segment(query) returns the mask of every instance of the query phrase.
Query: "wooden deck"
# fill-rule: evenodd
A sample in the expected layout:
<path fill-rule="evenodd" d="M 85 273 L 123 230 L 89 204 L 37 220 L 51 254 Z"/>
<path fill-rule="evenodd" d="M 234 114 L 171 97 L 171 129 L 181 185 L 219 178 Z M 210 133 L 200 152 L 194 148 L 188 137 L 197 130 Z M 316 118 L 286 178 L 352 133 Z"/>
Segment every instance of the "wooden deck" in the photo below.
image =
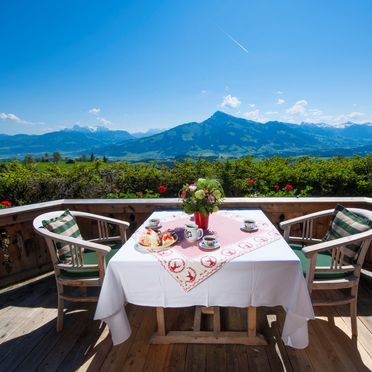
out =
<path fill-rule="evenodd" d="M 359 291 L 358 321 L 359 341 L 351 340 L 350 320 L 348 316 L 347 308 L 318 308 L 316 320 L 309 323 L 310 346 L 302 351 L 283 346 L 280 336 L 285 314 L 281 308 L 258 308 L 258 326 L 269 342 L 268 346 L 251 347 L 239 345 L 149 345 L 149 339 L 156 327 L 155 309 L 146 307 L 128 305 L 127 310 L 132 328 L 132 335 L 128 341 L 118 346 L 113 347 L 107 328 L 92 320 L 95 308 L 95 304 L 88 304 L 84 311 L 73 305 L 66 314 L 64 330 L 59 334 L 55 333 L 57 296 L 53 276 L 49 275 L 42 279 L 0 294 L 0 371 L 75 371 L 208 371 L 348 371 L 370 371 L 372 367 L 372 284 L 369 278 L 362 280 Z M 186 330 L 191 329 L 194 308 L 166 309 L 168 326 Z M 233 330 L 241 330 L 246 328 L 245 309 L 225 308 L 221 310 L 222 328 Z M 210 327 L 209 320 L 204 318 L 204 327 Z"/>

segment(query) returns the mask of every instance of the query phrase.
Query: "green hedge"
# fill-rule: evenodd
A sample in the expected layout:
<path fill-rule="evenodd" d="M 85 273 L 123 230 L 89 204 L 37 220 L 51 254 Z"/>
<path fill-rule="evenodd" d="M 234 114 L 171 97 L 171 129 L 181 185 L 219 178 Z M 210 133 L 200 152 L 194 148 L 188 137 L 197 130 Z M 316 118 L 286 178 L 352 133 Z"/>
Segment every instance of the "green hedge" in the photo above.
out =
<path fill-rule="evenodd" d="M 14 205 L 21 205 L 64 198 L 108 198 L 149 197 L 177 197 L 179 191 L 184 184 L 194 182 L 200 177 L 218 178 L 223 186 L 226 196 L 372 196 L 372 155 L 364 157 L 320 159 L 316 158 L 274 158 L 259 160 L 248 157 L 235 160 L 217 161 L 198 160 L 194 161 L 188 160 L 167 165 L 154 162 L 135 164 L 123 162 L 107 163 L 98 160 L 90 163 L 60 164 L 45 164 L 36 163 L 25 165 L 17 161 L 0 164 L 0 200 L 10 200 Z"/>

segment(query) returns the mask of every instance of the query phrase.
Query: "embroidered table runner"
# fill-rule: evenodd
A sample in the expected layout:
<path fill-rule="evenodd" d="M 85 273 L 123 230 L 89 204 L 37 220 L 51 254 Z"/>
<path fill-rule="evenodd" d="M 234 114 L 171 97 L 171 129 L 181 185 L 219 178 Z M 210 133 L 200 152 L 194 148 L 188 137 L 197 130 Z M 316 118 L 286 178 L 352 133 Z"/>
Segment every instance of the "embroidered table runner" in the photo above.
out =
<path fill-rule="evenodd" d="M 269 223 L 262 221 L 257 221 L 258 230 L 255 232 L 243 232 L 240 228 L 243 224 L 244 217 L 235 212 L 224 211 L 214 214 L 209 217 L 209 229 L 204 231 L 205 235 L 210 234 L 214 234 L 217 238 L 220 244 L 220 248 L 212 251 L 203 251 L 198 248 L 199 241 L 191 243 L 184 239 L 183 230 L 185 223 L 190 222 L 190 216 L 184 217 L 172 216 L 162 221 L 163 229 L 175 229 L 179 239 L 172 247 L 166 250 L 152 253 L 158 260 L 162 266 L 177 282 L 183 289 L 187 292 L 219 270 L 227 263 L 235 258 L 262 247 L 282 237 L 275 228 Z"/>

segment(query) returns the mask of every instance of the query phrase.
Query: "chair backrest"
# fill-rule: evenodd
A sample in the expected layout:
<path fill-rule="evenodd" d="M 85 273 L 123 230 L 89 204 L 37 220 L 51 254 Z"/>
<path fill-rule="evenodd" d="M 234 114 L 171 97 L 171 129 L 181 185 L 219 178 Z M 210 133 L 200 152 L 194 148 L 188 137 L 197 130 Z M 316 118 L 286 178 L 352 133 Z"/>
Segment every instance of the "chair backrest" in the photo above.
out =
<path fill-rule="evenodd" d="M 43 228 L 43 226 L 42 221 L 47 220 L 51 220 L 49 219 L 55 218 L 59 216 L 66 211 L 51 211 L 53 212 L 48 212 L 40 215 L 36 217 L 33 221 L 33 224 L 34 230 L 42 235 L 44 231 L 48 231 L 47 229 Z M 70 211 L 71 214 L 74 215 L 74 211 Z"/>
<path fill-rule="evenodd" d="M 361 216 L 362 217 L 366 218 L 372 221 L 372 211 L 363 209 L 355 208 L 348 208 L 348 210 L 349 210 L 356 214 Z"/>
<path fill-rule="evenodd" d="M 43 221 L 58 217 L 65 212 L 63 211 L 54 211 L 52 212 L 48 212 L 38 216 L 33 221 L 33 228 L 36 233 L 44 237 L 46 243 L 49 251 L 54 268 L 58 273 L 61 268 L 81 269 L 85 266 L 83 260 L 83 256 L 84 248 L 76 240 L 81 242 L 83 245 L 85 241 L 81 239 L 75 239 L 74 243 L 68 241 L 72 239 L 65 235 L 53 233 L 43 226 Z M 66 260 L 61 260 L 57 252 L 57 243 L 61 243 L 62 241 L 68 251 Z M 84 212 L 69 211 L 75 217 Z"/>
<path fill-rule="evenodd" d="M 337 248 L 332 250 L 331 255 L 332 253 L 332 262 L 331 266 L 335 268 L 340 267 L 347 264 L 351 263 L 347 261 L 353 260 L 358 267 L 362 266 L 372 238 L 372 228 L 371 231 L 369 237 L 359 243 L 360 244 L 359 249 L 355 252 L 351 251 L 345 247 Z M 372 221 L 372 211 L 363 209 L 355 208 L 348 208 L 348 210 L 360 216 Z"/>
<path fill-rule="evenodd" d="M 98 237 L 91 239 L 75 238 L 62 234 L 54 233 L 43 227 L 43 221 L 52 219 L 61 216 L 66 211 L 51 211 L 43 214 L 35 218 L 33 222 L 34 231 L 38 234 L 44 237 L 56 272 L 69 268 L 80 270 L 92 269 L 97 264 L 84 264 L 84 255 L 89 262 L 92 258 L 89 251 L 85 256 L 84 249 L 95 251 L 96 259 L 100 272 L 100 276 L 104 275 L 105 265 L 105 261 L 104 257 L 112 250 L 106 245 L 117 241 L 123 244 L 126 240 L 126 229 L 130 226 L 127 222 L 107 217 L 80 211 L 69 211 L 72 216 L 92 220 L 97 228 L 97 233 Z M 59 252 L 63 255 L 60 261 Z M 112 235 L 118 231 L 119 235 Z"/>

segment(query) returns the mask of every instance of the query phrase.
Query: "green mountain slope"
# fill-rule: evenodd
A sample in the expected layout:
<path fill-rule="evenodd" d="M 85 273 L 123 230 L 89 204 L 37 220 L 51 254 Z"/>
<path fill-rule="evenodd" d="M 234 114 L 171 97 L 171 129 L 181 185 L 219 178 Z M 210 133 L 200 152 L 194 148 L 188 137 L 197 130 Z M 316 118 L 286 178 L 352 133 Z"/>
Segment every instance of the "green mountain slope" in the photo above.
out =
<path fill-rule="evenodd" d="M 181 125 L 161 133 L 146 138 L 123 142 L 96 150 L 97 154 L 109 156 L 123 157 L 129 160 L 161 159 L 174 158 L 183 156 L 224 157 L 234 157 L 251 154 L 257 156 L 288 155 L 315 154 L 333 149 L 343 149 L 351 151 L 361 146 L 371 145 L 372 127 L 356 125 L 345 128 L 320 127 L 315 125 L 307 124 L 300 125 L 277 122 L 270 122 L 263 124 L 239 118 L 217 111 L 214 115 L 200 123 L 193 122 Z M 356 132 L 361 129 L 360 137 Z"/>
<path fill-rule="evenodd" d="M 236 117 L 218 111 L 209 118 L 201 123 L 193 122 L 180 125 L 168 130 L 141 138 L 137 138 L 125 131 L 112 131 L 105 128 L 99 128 L 94 131 L 77 126 L 71 129 L 39 135 L 0 135 L 0 154 L 1 158 L 10 157 L 21 157 L 27 154 L 38 156 L 48 152 L 58 151 L 65 155 L 74 156 L 93 153 L 98 156 L 103 156 L 121 158 L 132 161 L 164 159 L 171 159 L 183 157 L 237 157 L 247 155 L 252 155 L 260 157 L 274 156 L 289 156 L 308 155 L 317 156 L 348 155 L 359 154 L 364 155 L 372 152 L 372 124 L 359 125 L 348 123 L 342 128 L 337 128 L 325 125 L 305 124 L 294 124 L 272 121 L 264 124 Z"/>

